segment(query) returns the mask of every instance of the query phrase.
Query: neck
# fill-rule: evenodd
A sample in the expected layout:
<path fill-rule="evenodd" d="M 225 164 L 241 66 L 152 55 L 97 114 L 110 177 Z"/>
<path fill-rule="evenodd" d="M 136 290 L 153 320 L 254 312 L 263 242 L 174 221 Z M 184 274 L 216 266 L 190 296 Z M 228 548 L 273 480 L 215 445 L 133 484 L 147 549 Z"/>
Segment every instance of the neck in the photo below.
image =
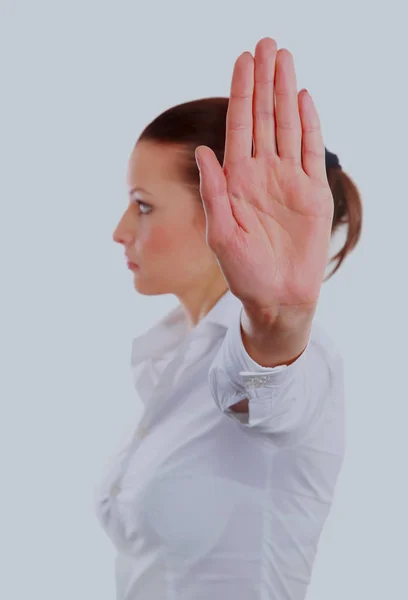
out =
<path fill-rule="evenodd" d="M 204 318 L 220 299 L 228 291 L 228 286 L 222 273 L 218 267 L 217 271 L 205 285 L 198 286 L 194 286 L 182 295 L 178 295 L 179 300 L 184 309 L 188 323 L 189 331 L 193 328 Z"/>

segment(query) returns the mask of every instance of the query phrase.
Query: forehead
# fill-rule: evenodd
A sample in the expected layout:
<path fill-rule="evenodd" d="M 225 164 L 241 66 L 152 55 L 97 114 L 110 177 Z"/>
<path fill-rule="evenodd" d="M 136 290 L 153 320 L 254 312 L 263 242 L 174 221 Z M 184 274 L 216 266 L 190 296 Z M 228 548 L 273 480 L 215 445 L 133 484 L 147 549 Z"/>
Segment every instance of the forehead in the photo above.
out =
<path fill-rule="evenodd" d="M 183 160 L 186 160 L 186 152 L 184 148 L 180 146 L 148 141 L 139 141 L 135 146 L 130 157 L 128 167 L 128 175 L 127 175 L 129 187 L 140 185 L 144 187 L 153 185 L 159 182 L 168 183 L 182 183 L 181 166 Z"/>

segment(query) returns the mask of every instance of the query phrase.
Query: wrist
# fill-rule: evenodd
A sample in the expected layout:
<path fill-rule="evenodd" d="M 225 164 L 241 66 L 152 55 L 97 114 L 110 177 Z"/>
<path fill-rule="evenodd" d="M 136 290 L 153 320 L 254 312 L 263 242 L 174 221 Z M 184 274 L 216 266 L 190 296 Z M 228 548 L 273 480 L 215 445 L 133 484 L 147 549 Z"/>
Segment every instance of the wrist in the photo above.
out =
<path fill-rule="evenodd" d="M 257 313 L 256 314 L 244 307 L 241 316 L 241 331 L 243 344 L 249 356 L 259 365 L 271 368 L 276 366 L 292 364 L 303 353 L 307 346 L 311 333 L 314 311 L 291 311 L 273 315 L 269 312 Z"/>

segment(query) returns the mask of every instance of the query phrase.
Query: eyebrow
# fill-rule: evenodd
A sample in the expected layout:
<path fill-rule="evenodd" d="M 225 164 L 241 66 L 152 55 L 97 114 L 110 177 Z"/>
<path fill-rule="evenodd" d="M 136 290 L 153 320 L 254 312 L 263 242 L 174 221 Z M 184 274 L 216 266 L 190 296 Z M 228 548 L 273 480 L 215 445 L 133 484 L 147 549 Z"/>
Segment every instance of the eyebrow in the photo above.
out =
<path fill-rule="evenodd" d="M 134 187 L 129 191 L 129 196 L 136 192 L 141 192 L 147 195 L 151 196 L 152 194 L 143 188 L 138 186 Z"/>

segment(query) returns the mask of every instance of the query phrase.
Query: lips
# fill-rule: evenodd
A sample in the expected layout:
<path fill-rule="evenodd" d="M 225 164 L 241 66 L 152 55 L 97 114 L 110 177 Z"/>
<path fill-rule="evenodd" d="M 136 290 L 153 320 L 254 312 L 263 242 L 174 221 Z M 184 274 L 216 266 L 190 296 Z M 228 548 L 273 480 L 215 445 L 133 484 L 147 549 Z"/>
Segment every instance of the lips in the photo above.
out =
<path fill-rule="evenodd" d="M 138 265 L 129 260 L 127 260 L 127 265 L 129 269 L 134 270 L 139 268 Z"/>

